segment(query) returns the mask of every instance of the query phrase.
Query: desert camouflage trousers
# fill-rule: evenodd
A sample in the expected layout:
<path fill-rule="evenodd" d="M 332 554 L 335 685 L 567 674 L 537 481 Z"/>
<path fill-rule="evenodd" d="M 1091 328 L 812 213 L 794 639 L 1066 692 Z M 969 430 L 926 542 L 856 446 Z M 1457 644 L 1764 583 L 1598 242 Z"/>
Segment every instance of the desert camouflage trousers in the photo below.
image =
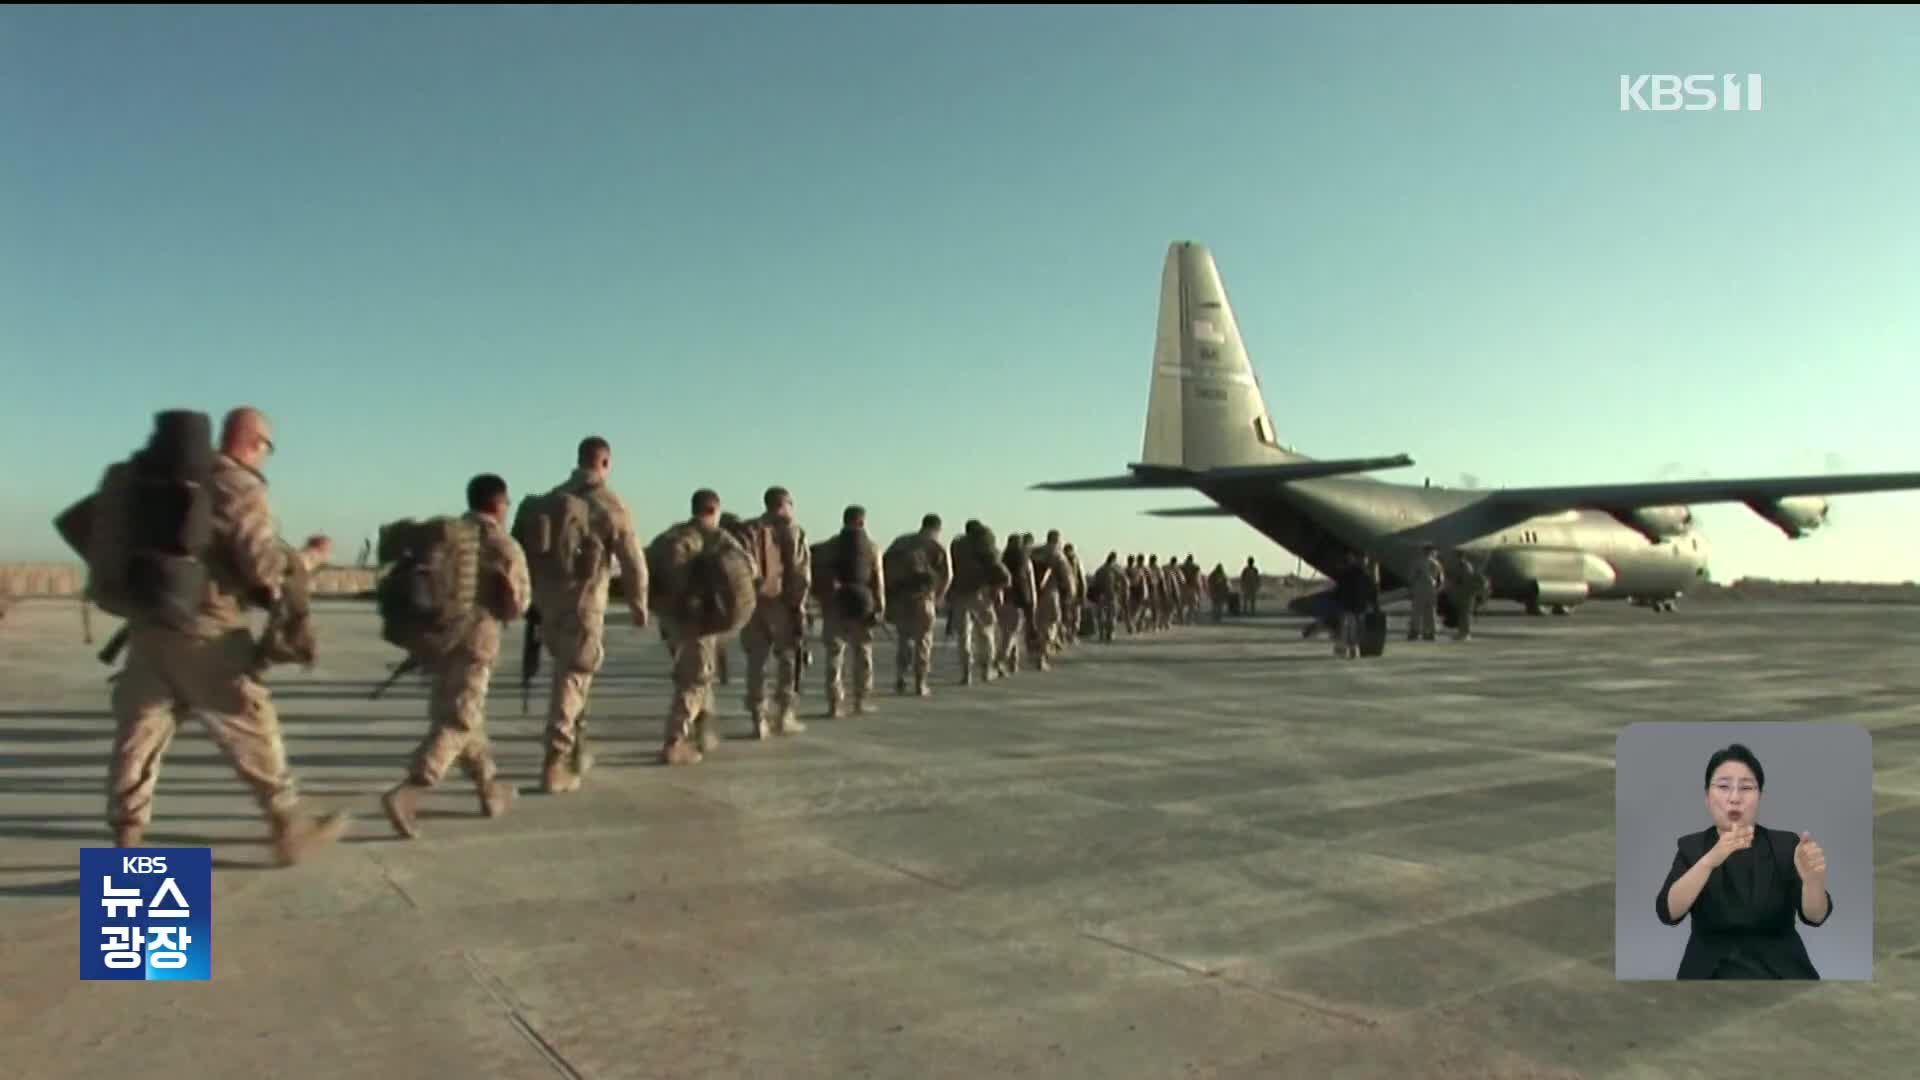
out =
<path fill-rule="evenodd" d="M 605 659 L 604 636 L 605 608 L 580 611 L 578 602 L 562 597 L 550 602 L 544 596 L 538 601 L 543 615 L 542 638 L 552 663 L 551 689 L 546 720 L 545 743 L 550 756 L 565 757 L 572 755 L 583 741 L 585 720 L 592 684 Z"/>
<path fill-rule="evenodd" d="M 715 635 L 686 635 L 670 624 L 666 627 L 672 656 L 671 675 L 673 694 L 664 733 L 666 744 L 697 738 L 696 723 L 709 709 L 715 669 L 715 655 L 721 639 Z"/>
<path fill-rule="evenodd" d="M 829 708 L 835 708 L 850 695 L 857 702 L 866 700 L 871 694 L 874 686 L 873 626 L 864 620 L 849 619 L 834 612 L 824 616 L 823 635 L 826 666 L 825 683 Z M 851 673 L 847 671 L 851 652 Z"/>
<path fill-rule="evenodd" d="M 908 680 L 915 689 L 926 687 L 931 666 L 936 618 L 936 604 L 931 594 L 912 597 L 898 597 L 889 605 L 894 621 L 897 642 L 895 663 L 896 683 L 904 685 Z"/>
<path fill-rule="evenodd" d="M 949 594 L 949 604 L 958 616 L 957 632 L 959 661 L 963 679 L 986 677 L 997 658 L 998 620 L 992 590 L 981 589 L 965 594 Z"/>
<path fill-rule="evenodd" d="M 498 773 L 485 728 L 486 712 L 494 661 L 459 650 L 432 663 L 428 734 L 413 754 L 408 778 L 417 785 L 430 787 L 439 783 L 456 763 L 477 785 L 484 786 L 493 781 Z"/>
<path fill-rule="evenodd" d="M 124 668 L 111 693 L 116 729 L 109 774 L 107 816 L 110 827 L 145 826 L 150 822 L 161 760 L 171 743 L 181 717 L 200 712 L 215 743 L 269 818 L 290 818 L 299 800 L 288 765 L 277 714 L 269 690 L 250 673 L 257 644 L 246 629 L 236 629 L 215 638 L 200 638 L 163 627 L 135 625 L 129 635 Z"/>
<path fill-rule="evenodd" d="M 792 713 L 796 694 L 795 686 L 802 630 L 793 608 L 763 597 L 757 605 L 751 618 L 739 635 L 747 657 L 745 707 L 756 720 L 765 715 L 770 697 L 775 718 Z M 774 682 L 770 695 L 767 683 L 771 673 Z M 774 672 L 769 672 L 769 660 L 773 661 Z"/>

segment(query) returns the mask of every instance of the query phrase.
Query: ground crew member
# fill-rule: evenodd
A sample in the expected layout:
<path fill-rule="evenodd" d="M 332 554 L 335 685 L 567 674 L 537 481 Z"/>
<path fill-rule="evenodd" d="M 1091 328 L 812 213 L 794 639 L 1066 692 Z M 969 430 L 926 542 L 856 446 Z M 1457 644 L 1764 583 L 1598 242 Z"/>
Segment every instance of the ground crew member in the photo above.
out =
<path fill-rule="evenodd" d="M 301 559 L 309 571 L 324 564 L 332 547 L 326 536 L 314 536 L 296 554 L 279 542 L 261 468 L 275 448 L 268 419 L 256 409 L 243 406 L 225 416 L 211 477 L 212 545 L 204 566 L 208 579 L 191 626 L 176 627 L 145 611 L 132 614 L 124 669 L 111 694 L 116 730 L 108 783 L 108 821 L 119 847 L 142 847 L 162 756 L 175 733 L 178 714 L 203 714 L 214 739 L 269 820 L 276 861 L 286 867 L 319 847 L 337 841 L 350 825 L 341 811 L 316 819 L 301 813 L 271 694 L 257 676 L 257 645 L 247 611 L 260 602 L 275 603 L 294 559 Z M 100 513 L 125 512 L 102 499 Z"/>
<path fill-rule="evenodd" d="M 1243 613 L 1248 616 L 1257 615 L 1257 601 L 1262 585 L 1260 573 L 1255 565 L 1254 558 L 1250 556 L 1240 576 Z"/>
<path fill-rule="evenodd" d="M 1472 636 L 1472 626 L 1475 610 L 1488 591 L 1488 580 L 1472 558 L 1466 552 L 1457 552 L 1455 570 L 1449 596 L 1456 613 L 1456 640 L 1470 640 Z"/>
<path fill-rule="evenodd" d="M 382 805 L 397 834 L 411 839 L 417 835 L 416 816 L 419 799 L 442 779 L 456 761 L 475 784 L 482 814 L 490 818 L 505 814 L 516 794 L 516 788 L 497 779 L 497 768 L 485 730 L 486 708 L 493 670 L 499 655 L 502 626 L 525 615 L 532 600 L 527 563 L 519 544 L 506 532 L 510 506 L 507 483 L 497 475 L 483 474 L 468 482 L 466 520 L 480 526 L 479 591 L 470 628 L 451 652 L 428 661 L 430 730 L 414 754 L 407 779 L 386 793 Z"/>
<path fill-rule="evenodd" d="M 1407 640 L 1435 641 L 1436 633 L 1437 603 L 1445 578 L 1444 568 L 1437 557 L 1434 545 L 1426 544 L 1422 549 L 1409 574 L 1409 583 L 1412 606 Z"/>

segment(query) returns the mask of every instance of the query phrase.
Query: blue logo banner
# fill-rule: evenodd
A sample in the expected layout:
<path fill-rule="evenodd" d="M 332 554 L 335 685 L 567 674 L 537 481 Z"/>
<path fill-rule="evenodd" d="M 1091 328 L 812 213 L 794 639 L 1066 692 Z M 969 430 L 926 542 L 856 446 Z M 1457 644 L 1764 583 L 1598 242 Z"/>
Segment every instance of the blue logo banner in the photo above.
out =
<path fill-rule="evenodd" d="M 83 848 L 80 852 L 81 903 L 80 918 L 80 976 L 82 980 L 207 980 L 211 979 L 212 867 L 211 848 Z"/>

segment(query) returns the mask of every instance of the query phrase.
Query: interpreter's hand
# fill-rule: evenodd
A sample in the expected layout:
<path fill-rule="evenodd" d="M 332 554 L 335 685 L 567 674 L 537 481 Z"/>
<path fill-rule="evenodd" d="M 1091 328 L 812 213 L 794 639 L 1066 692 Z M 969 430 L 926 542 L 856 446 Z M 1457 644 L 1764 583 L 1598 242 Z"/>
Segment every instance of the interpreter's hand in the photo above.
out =
<path fill-rule="evenodd" d="M 1754 830 L 1753 825 L 1740 825 L 1720 833 L 1718 841 L 1706 857 L 1715 866 L 1722 865 L 1731 854 L 1749 848 L 1753 842 Z"/>
<path fill-rule="evenodd" d="M 1823 849 L 1812 839 L 1809 833 L 1802 832 L 1800 836 L 1800 841 L 1796 847 L 1794 857 L 1795 866 L 1803 881 L 1824 882 L 1827 865 Z"/>

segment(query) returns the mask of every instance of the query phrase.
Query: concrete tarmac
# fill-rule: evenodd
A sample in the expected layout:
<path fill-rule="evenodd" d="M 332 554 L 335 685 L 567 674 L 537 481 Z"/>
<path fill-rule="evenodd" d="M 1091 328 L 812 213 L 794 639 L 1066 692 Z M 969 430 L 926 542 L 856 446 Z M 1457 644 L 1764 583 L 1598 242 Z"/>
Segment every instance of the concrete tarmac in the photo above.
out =
<path fill-rule="evenodd" d="M 377 806 L 425 730 L 423 685 L 407 678 L 376 703 L 366 696 L 394 656 L 365 605 L 324 605 L 321 665 L 272 674 L 295 769 L 313 806 L 360 815 L 349 841 L 304 866 L 272 871 L 258 813 L 201 729 L 183 730 L 163 766 L 151 843 L 215 849 L 214 977 L 207 983 L 84 983 L 78 980 L 77 848 L 111 843 L 101 817 L 111 722 L 97 649 L 115 622 L 100 616 L 86 648 L 73 602 L 22 602 L 0 628 L 0 1073 L 25 1078 L 593 1077 L 1537 1077 L 1908 1076 L 1920 1047 L 1920 675 L 1920 611 L 1847 605 L 1686 609 L 1669 616 L 1609 604 L 1562 618 L 1487 617 L 1471 643 L 1391 644 L 1381 661 L 1338 662 L 1292 618 L 1263 618 L 1078 647 L 1055 670 L 965 691 L 953 685 L 954 650 L 942 640 L 933 698 L 894 697 L 891 640 L 876 642 L 879 716 L 825 721 L 819 665 L 808 675 L 807 734 L 763 744 L 736 738 L 691 769 L 654 765 L 669 694 L 657 633 L 614 624 L 588 730 L 600 763 L 577 795 L 524 794 L 510 816 L 487 822 L 457 776 L 429 799 L 420 840 L 394 840 Z M 1876 767 L 1874 982 L 1786 984 L 1619 983 L 1614 979 L 1614 738 L 1639 719 L 1815 719 L 1870 728 Z M 533 788 L 541 719 L 519 715 L 517 627 L 494 690 L 491 731 L 506 777 Z M 719 708 L 728 734 L 742 735 L 744 659 L 736 644 Z"/>

